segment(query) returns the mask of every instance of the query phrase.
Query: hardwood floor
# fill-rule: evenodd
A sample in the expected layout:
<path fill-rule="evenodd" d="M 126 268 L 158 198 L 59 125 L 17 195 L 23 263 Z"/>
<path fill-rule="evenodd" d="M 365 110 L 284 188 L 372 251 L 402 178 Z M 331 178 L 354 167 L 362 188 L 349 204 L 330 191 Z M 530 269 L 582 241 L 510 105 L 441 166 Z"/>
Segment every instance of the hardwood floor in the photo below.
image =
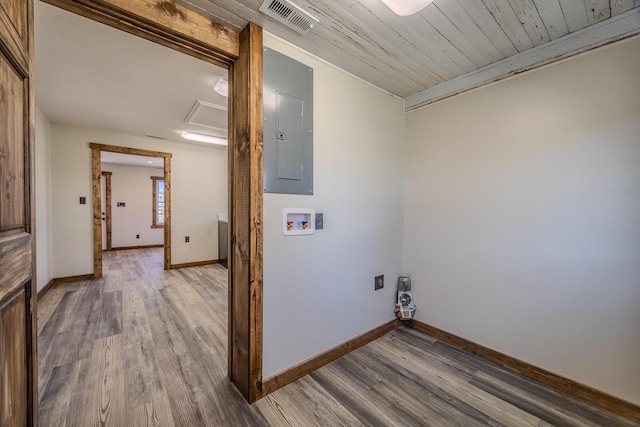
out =
<path fill-rule="evenodd" d="M 226 361 L 227 332 L 227 311 L 226 270 L 220 264 L 163 271 L 162 249 L 136 250 L 104 253 L 105 276 L 99 280 L 59 284 L 38 301 L 39 346 L 39 419 L 42 426 L 372 426 L 631 426 L 635 424 L 505 370 L 410 329 L 400 328 L 264 398 L 250 406 L 228 381 Z"/>

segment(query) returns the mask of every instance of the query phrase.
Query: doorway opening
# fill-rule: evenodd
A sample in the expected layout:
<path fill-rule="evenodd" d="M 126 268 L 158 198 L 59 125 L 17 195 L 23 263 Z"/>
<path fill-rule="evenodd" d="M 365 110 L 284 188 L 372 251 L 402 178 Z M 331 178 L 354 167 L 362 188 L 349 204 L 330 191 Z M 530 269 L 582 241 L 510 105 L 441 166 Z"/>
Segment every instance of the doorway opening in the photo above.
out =
<path fill-rule="evenodd" d="M 112 191 L 111 180 L 112 172 L 108 171 L 101 171 L 101 219 L 103 222 L 102 233 L 102 251 L 108 251 L 112 250 L 112 223 L 111 200 Z"/>
<path fill-rule="evenodd" d="M 159 248 L 164 246 L 164 235 L 162 231 L 164 227 L 164 158 L 150 157 L 101 151 L 101 193 L 102 251 L 129 249 Z M 119 201 L 115 201 L 115 207 L 128 209 L 116 209 L 117 216 L 112 214 L 112 196 L 117 199 L 125 198 L 134 205 Z M 149 187 L 147 177 L 151 179 L 151 190 Z"/>
<path fill-rule="evenodd" d="M 112 234 L 111 214 L 112 204 L 110 194 L 111 173 L 102 171 L 103 153 L 110 153 L 148 158 L 157 158 L 162 160 L 163 168 L 162 178 L 164 186 L 163 199 L 163 235 L 164 269 L 167 270 L 171 268 L 171 163 L 172 153 L 167 153 L 134 148 L 91 143 L 90 147 L 92 151 L 92 188 L 93 224 L 93 241 L 94 259 L 93 272 L 94 278 L 101 278 L 103 274 L 103 249 L 112 250 L 111 232 Z"/>
<path fill-rule="evenodd" d="M 45 0 L 45 2 L 192 56 L 229 69 L 229 92 L 228 205 L 229 235 L 233 243 L 230 247 L 228 262 L 229 317 L 228 334 L 228 377 L 248 402 L 253 402 L 262 397 L 262 245 L 263 233 L 262 190 L 262 138 L 263 134 L 262 77 L 262 29 L 251 22 L 239 32 L 224 26 L 172 2 L 160 2 L 151 7 L 146 0 L 90 2 L 71 0 Z M 99 210 L 92 220 L 100 221 Z M 91 162 L 100 160 L 94 157 Z M 99 183 L 99 176 L 94 181 Z"/>

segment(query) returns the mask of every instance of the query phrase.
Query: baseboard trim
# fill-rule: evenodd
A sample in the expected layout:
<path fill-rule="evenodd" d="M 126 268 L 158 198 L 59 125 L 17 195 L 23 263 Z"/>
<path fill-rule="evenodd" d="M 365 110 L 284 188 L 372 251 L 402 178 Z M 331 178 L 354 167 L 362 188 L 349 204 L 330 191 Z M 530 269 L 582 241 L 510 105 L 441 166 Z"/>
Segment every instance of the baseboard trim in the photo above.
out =
<path fill-rule="evenodd" d="M 117 247 L 113 247 L 109 250 L 115 251 L 113 250 L 126 250 L 141 249 L 162 248 L 164 247 L 164 244 L 155 244 L 153 245 L 145 245 L 137 246 Z"/>
<path fill-rule="evenodd" d="M 399 320 L 393 320 L 374 329 L 356 337 L 346 342 L 273 376 L 265 380 L 262 384 L 262 397 L 263 397 L 290 383 L 351 352 L 386 334 L 399 326 Z"/>
<path fill-rule="evenodd" d="M 208 265 L 210 265 L 219 263 L 219 260 L 205 260 L 207 261 L 202 261 L 186 263 L 176 264 L 172 264 L 169 269 L 176 269 L 201 266 Z"/>
<path fill-rule="evenodd" d="M 89 280 L 94 278 L 94 274 L 87 274 L 83 275 L 71 276 L 56 278 L 52 279 L 53 285 L 59 284 L 60 283 L 64 283 L 80 281 Z"/>
<path fill-rule="evenodd" d="M 53 286 L 55 282 L 54 283 L 54 279 L 52 279 L 41 289 L 38 291 L 37 292 L 37 298 L 38 300 L 42 298 Z"/>
<path fill-rule="evenodd" d="M 94 278 L 94 274 L 86 274 L 84 275 L 70 276 L 51 279 L 41 290 L 37 292 L 37 299 L 41 298 L 49 291 L 57 285 L 62 283 L 66 283 L 80 281 L 89 280 Z"/>
<path fill-rule="evenodd" d="M 423 333 L 455 347 L 473 354 L 507 369 L 513 371 L 594 405 L 635 422 L 640 422 L 640 406 L 608 394 L 604 392 L 553 373 L 497 351 L 416 320 L 406 321 L 405 325 L 415 330 Z"/>

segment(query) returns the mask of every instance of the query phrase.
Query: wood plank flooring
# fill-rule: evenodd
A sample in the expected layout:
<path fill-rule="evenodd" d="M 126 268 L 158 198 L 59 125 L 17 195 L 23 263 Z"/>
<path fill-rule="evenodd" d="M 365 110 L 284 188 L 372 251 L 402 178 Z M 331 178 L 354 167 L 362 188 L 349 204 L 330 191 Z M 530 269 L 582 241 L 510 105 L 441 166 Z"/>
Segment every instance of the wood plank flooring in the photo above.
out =
<path fill-rule="evenodd" d="M 61 284 L 51 290 L 38 302 L 39 348 L 39 421 L 42 426 L 426 426 L 631 426 L 635 424 L 477 358 L 410 329 L 400 328 L 264 398 L 250 406 L 228 381 L 226 361 L 227 329 L 227 270 L 218 264 L 163 272 L 162 249 L 141 249 L 128 251 L 104 252 L 105 275 L 103 279 Z"/>

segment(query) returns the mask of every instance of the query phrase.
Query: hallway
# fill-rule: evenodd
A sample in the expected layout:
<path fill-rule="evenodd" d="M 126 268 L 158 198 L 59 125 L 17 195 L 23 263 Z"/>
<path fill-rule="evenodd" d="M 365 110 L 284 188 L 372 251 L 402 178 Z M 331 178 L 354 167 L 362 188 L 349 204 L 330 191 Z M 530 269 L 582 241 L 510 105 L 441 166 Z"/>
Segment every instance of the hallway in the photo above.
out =
<path fill-rule="evenodd" d="M 39 303 L 39 419 L 42 426 L 65 425 L 89 426 L 103 424 L 115 426 L 142 425 L 264 425 L 262 420 L 227 380 L 226 352 L 227 344 L 227 270 L 217 265 L 162 271 L 162 249 L 142 249 L 104 252 L 104 278 L 99 280 L 60 284 L 49 292 Z"/>

